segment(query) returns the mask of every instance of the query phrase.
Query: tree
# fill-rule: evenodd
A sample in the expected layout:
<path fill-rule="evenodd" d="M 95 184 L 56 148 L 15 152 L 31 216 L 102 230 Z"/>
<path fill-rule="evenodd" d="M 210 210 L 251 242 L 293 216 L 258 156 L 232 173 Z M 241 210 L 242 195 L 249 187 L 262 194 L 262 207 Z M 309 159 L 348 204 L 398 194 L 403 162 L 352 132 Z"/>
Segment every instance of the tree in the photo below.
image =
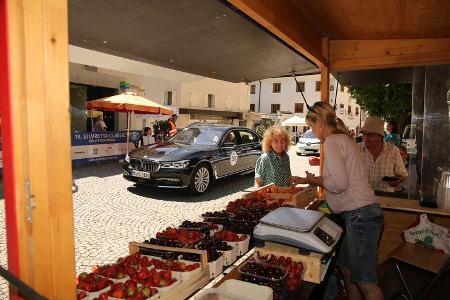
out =
<path fill-rule="evenodd" d="M 370 115 L 380 117 L 386 121 L 393 120 L 397 121 L 401 131 L 411 120 L 412 87 L 411 84 L 386 84 L 384 85 L 378 85 L 356 86 L 350 88 L 349 91 L 350 96 L 355 99 L 357 104 Z"/>

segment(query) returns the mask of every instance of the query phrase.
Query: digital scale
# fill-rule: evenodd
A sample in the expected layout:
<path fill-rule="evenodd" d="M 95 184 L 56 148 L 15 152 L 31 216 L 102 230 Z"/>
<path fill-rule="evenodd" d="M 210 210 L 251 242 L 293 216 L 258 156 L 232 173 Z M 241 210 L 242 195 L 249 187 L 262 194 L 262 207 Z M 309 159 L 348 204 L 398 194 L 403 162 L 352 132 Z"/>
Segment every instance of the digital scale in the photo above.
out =
<path fill-rule="evenodd" d="M 297 248 L 301 250 L 311 251 L 319 253 L 330 253 L 338 241 L 343 231 L 342 228 L 328 218 L 322 212 L 288 207 L 280 207 L 263 217 L 255 228 L 253 233 L 255 238 L 261 241 L 277 243 Z"/>

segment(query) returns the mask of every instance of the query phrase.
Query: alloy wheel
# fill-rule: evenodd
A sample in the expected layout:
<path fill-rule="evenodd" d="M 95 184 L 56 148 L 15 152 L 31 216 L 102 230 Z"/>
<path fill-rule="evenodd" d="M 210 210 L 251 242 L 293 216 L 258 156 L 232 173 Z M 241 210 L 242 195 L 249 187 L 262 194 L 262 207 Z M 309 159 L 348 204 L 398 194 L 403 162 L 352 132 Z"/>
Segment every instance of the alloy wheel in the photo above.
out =
<path fill-rule="evenodd" d="M 199 168 L 195 175 L 194 183 L 196 191 L 200 193 L 204 192 L 208 187 L 210 180 L 210 176 L 209 171 L 206 167 L 203 167 Z"/>

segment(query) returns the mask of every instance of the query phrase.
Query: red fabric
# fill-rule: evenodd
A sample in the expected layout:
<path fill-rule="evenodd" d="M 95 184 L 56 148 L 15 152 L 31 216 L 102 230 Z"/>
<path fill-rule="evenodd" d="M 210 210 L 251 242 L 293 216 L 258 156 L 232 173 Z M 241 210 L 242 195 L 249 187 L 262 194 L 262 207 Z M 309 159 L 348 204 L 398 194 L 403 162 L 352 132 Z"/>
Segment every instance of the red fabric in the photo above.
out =
<path fill-rule="evenodd" d="M 10 86 L 10 68 L 9 64 L 10 52 L 8 41 L 9 34 L 8 30 L 7 13 L 7 7 L 8 1 L 0 1 L 0 49 L 2 49 L 2 53 L 0 56 L 0 91 L 0 116 L 2 120 L 1 132 L 2 136 L 3 184 L 5 200 L 8 263 L 8 270 L 20 278 L 18 236 L 18 229 L 16 211 L 16 197 L 14 188 L 15 184 L 14 179 L 14 171 L 12 163 L 14 160 L 14 153 L 13 132 L 11 116 L 11 102 L 12 102 Z M 10 299 L 19 299 L 16 289 L 10 289 Z"/>

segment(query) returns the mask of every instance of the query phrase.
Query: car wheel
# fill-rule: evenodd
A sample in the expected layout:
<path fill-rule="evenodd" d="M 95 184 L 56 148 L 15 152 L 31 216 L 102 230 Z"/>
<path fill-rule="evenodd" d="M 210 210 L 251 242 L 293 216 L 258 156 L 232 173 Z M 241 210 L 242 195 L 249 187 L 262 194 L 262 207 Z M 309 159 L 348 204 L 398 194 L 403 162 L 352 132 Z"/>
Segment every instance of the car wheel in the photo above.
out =
<path fill-rule="evenodd" d="M 212 180 L 212 174 L 208 165 L 204 164 L 198 164 L 194 169 L 192 173 L 191 178 L 190 184 L 188 188 L 188 193 L 196 195 L 201 194 L 205 192 L 209 187 Z"/>

